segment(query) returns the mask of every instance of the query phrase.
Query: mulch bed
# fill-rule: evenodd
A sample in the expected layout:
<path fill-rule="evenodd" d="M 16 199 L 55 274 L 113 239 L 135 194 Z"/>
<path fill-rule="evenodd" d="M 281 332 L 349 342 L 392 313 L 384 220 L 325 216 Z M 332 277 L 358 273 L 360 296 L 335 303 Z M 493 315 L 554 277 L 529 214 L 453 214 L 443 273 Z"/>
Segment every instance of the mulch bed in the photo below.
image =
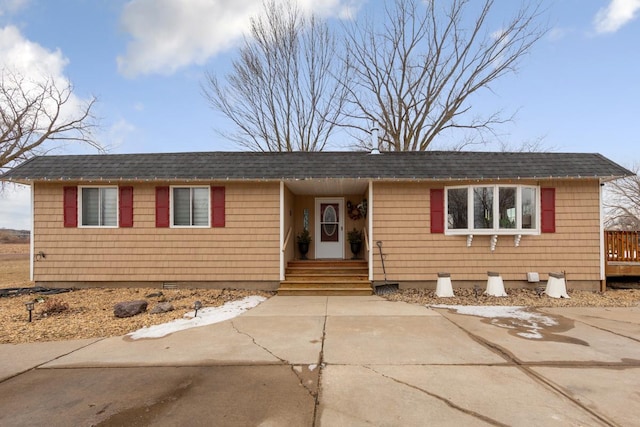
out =
<path fill-rule="evenodd" d="M 545 295 L 539 296 L 534 290 L 524 289 L 506 289 L 508 296 L 504 297 L 496 297 L 479 294 L 477 298 L 473 289 L 454 289 L 455 297 L 445 298 L 436 297 L 433 290 L 417 289 L 406 289 L 384 296 L 390 301 L 401 301 L 423 305 L 489 305 L 543 307 L 631 307 L 640 305 L 640 289 L 611 289 L 604 293 L 588 291 L 568 290 L 569 299 L 563 298 L 551 298 Z"/>
<path fill-rule="evenodd" d="M 272 292 L 223 289 L 196 289 L 162 290 L 162 296 L 146 297 L 151 294 L 157 294 L 160 290 L 156 288 L 120 288 L 116 289 L 100 288 L 75 290 L 55 295 L 24 294 L 0 298 L 0 344 L 10 344 L 119 336 L 132 332 L 141 328 L 163 323 L 182 318 L 186 312 L 192 311 L 196 300 L 201 300 L 203 307 L 213 307 L 251 295 L 272 296 Z M 148 301 L 147 312 L 128 318 L 115 318 L 114 307 L 118 302 L 137 300 L 142 299 Z M 158 314 L 150 314 L 149 311 L 159 302 L 169 302 L 175 307 L 174 311 Z M 32 313 L 32 323 L 28 323 L 28 314 L 25 303 L 35 301 Z"/>

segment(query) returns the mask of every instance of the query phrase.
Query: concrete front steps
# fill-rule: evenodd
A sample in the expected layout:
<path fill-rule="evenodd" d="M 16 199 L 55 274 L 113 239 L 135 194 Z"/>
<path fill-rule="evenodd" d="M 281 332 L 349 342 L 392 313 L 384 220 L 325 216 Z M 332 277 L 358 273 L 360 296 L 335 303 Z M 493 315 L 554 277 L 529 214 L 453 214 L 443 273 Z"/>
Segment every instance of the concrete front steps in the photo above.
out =
<path fill-rule="evenodd" d="M 372 288 L 368 276 L 368 267 L 366 261 L 356 260 L 298 260 L 289 262 L 285 272 L 285 280 L 281 282 L 278 291 L 278 295 L 290 296 L 295 295 L 322 295 L 326 296 L 341 295 L 359 296 L 372 295 Z"/>

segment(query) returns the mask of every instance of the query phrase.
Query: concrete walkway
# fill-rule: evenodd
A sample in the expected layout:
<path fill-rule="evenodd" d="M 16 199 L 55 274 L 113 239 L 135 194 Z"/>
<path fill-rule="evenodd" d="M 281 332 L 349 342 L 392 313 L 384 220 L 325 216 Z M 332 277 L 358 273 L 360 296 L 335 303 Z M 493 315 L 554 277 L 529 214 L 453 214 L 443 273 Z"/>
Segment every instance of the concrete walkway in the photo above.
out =
<path fill-rule="evenodd" d="M 104 339 L 0 346 L 0 425 L 236 425 L 293 426 L 556 425 L 637 425 L 640 415 L 640 309 L 545 309 L 535 313 L 554 321 L 536 329 L 538 338 L 526 338 L 529 326 L 512 321 L 457 314 L 454 310 L 434 309 L 370 297 L 275 297 L 233 320 L 179 332 L 163 338 L 132 341 L 122 337 Z"/>

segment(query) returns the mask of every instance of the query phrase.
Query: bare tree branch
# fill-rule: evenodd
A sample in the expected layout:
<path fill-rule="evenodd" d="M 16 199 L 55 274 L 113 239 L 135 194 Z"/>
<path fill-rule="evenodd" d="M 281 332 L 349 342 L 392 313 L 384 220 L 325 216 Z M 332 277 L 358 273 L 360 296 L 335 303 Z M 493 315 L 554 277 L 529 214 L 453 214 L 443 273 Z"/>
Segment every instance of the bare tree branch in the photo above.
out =
<path fill-rule="evenodd" d="M 28 158 L 40 152 L 47 141 L 72 141 L 85 143 L 102 151 L 101 145 L 93 138 L 93 131 L 96 126 L 92 110 L 96 101 L 94 97 L 80 107 L 79 111 L 69 111 L 72 100 L 73 87 L 69 84 L 61 87 L 51 77 L 38 81 L 29 80 L 17 72 L 3 68 L 0 73 L 0 171 Z"/>
<path fill-rule="evenodd" d="M 454 0 L 447 2 L 408 0 L 395 0 L 385 11 L 384 27 L 380 31 L 372 21 L 355 22 L 346 29 L 346 39 L 349 74 L 353 79 L 349 88 L 349 108 L 356 113 L 349 116 L 351 121 L 348 126 L 363 130 L 372 122 L 378 122 L 381 129 L 381 149 L 393 151 L 424 151 L 440 135 L 449 130 L 491 131 L 494 127 L 508 121 L 497 114 L 490 114 L 484 118 L 471 115 L 471 96 L 483 88 L 490 89 L 491 83 L 516 69 L 517 63 L 545 33 L 545 29 L 537 24 L 541 14 L 538 5 L 525 6 L 500 28 L 490 29 L 488 21 L 493 9 L 493 0 L 484 0 L 473 18 L 469 11 L 479 4 L 468 0 Z"/>
<path fill-rule="evenodd" d="M 604 201 L 605 215 L 605 228 L 612 230 L 640 230 L 640 177 L 638 174 L 640 171 L 640 165 L 636 165 L 631 169 L 636 175 L 608 183 L 606 186 Z"/>
<path fill-rule="evenodd" d="M 272 0 L 264 4 L 264 14 L 252 20 L 250 34 L 240 49 L 238 58 L 233 61 L 233 70 L 227 74 L 222 83 L 213 72 L 207 73 L 203 91 L 212 108 L 220 112 L 235 124 L 236 131 L 222 135 L 248 149 L 258 151 L 319 151 L 325 147 L 331 135 L 343 119 L 343 112 L 346 100 L 346 69 L 338 56 L 336 42 L 326 23 L 313 16 L 305 17 L 292 3 L 277 3 Z"/>

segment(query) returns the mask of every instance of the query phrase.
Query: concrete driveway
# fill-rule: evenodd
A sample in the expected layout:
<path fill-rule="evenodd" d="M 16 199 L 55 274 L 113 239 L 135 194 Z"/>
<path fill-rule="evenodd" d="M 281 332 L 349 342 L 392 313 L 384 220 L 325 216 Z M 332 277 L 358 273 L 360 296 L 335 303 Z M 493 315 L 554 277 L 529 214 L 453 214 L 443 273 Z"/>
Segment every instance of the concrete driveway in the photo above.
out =
<path fill-rule="evenodd" d="M 445 308 L 433 309 L 370 297 L 275 297 L 233 320 L 175 333 L 163 338 L 132 341 L 125 337 L 91 340 L 0 346 L 0 425 L 131 425 L 312 426 L 539 425 L 638 425 L 640 411 L 640 309 L 575 308 L 547 309 L 531 313 L 524 324 L 516 320 L 467 315 Z"/>

